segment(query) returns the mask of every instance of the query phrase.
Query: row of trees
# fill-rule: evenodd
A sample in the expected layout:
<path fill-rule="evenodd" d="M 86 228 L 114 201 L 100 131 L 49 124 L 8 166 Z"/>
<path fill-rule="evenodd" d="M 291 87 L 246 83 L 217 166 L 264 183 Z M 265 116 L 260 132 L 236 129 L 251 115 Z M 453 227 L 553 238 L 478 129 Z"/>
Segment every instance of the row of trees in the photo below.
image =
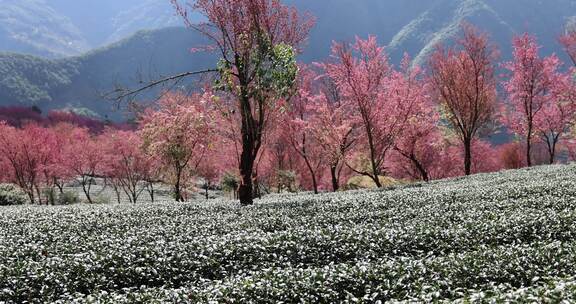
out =
<path fill-rule="evenodd" d="M 241 158 L 239 162 L 240 184 L 240 199 L 243 204 L 252 204 L 253 181 L 258 181 L 257 167 L 266 134 L 274 129 L 273 113 L 285 100 L 296 121 L 299 137 L 290 140 L 305 163 L 316 189 L 318 164 L 311 160 L 315 148 L 322 146 L 339 146 L 330 152 L 331 171 L 338 171 L 336 163 L 343 163 L 347 170 L 369 177 L 380 187 L 380 176 L 391 172 L 386 163 L 394 151 L 408 159 L 424 180 L 430 179 L 430 168 L 426 168 L 424 158 L 439 157 L 456 145 L 463 151 L 464 174 L 474 172 L 474 147 L 486 146 L 478 138 L 498 121 L 504 122 L 525 141 L 527 166 L 532 164 L 532 143 L 536 127 L 548 138 L 550 161 L 554 161 L 558 140 L 568 131 L 555 126 L 552 132 L 533 105 L 546 99 L 548 116 L 567 113 L 566 121 L 572 120 L 572 85 L 569 74 L 560 75 L 556 56 L 541 59 L 538 55 L 535 39 L 527 35 L 515 39 L 514 61 L 504 65 L 511 74 L 505 88 L 509 97 L 509 119 L 497 117 L 498 100 L 497 51 L 484 34 L 467 25 L 463 26 L 463 36 L 451 47 L 438 46 L 432 55 L 425 74 L 405 60 L 400 70 L 391 67 L 383 50 L 372 36 L 367 40 L 357 39 L 355 44 L 334 44 L 331 62 L 319 64 L 321 77 L 327 84 L 323 94 L 305 88 L 306 76 L 295 77 L 295 57 L 314 22 L 312 18 L 274 0 L 199 0 L 187 5 L 177 0 L 170 0 L 187 25 L 212 40 L 221 57 L 217 72 L 217 88 L 235 103 L 231 108 L 239 114 Z M 313 121 L 314 117 L 303 112 L 308 106 L 299 106 L 295 100 L 305 101 L 323 99 L 331 103 L 318 109 L 328 109 L 329 115 L 345 112 L 345 119 L 332 126 L 328 134 L 312 143 L 313 131 L 303 127 L 302 122 Z M 439 125 L 448 127 L 457 141 L 439 152 L 434 150 L 444 145 L 446 134 L 439 134 Z M 574 59 L 575 35 L 573 31 L 560 40 Z M 190 9 L 203 15 L 206 22 L 195 25 L 188 18 Z M 328 145 L 325 141 L 331 136 L 338 139 Z M 120 98 L 131 95 L 131 91 L 120 94 Z M 338 121 L 338 117 L 325 118 Z"/>
<path fill-rule="evenodd" d="M 145 189 L 152 190 L 155 164 L 154 160 L 141 151 L 142 140 L 135 132 L 109 128 L 98 134 L 90 133 L 89 129 L 62 122 L 52 126 L 42 126 L 32 122 L 19 129 L 1 122 L 0 127 L 0 181 L 14 183 L 24 190 L 32 203 L 53 203 L 58 195 L 62 195 L 66 184 L 79 181 L 87 201 L 90 203 L 94 202 L 92 191 L 93 179 L 97 177 L 105 177 L 118 196 L 123 192 L 134 203 Z"/>
<path fill-rule="evenodd" d="M 49 172 L 60 172 L 64 175 L 90 178 L 99 175 L 115 180 L 116 189 L 123 189 L 135 201 L 146 185 L 153 186 L 152 180 L 161 180 L 173 185 L 176 200 L 183 200 L 183 190 L 196 178 L 203 177 L 207 187 L 225 177 L 237 176 L 237 194 L 243 204 L 250 204 L 255 196 L 272 189 L 294 189 L 296 180 L 302 189 L 337 191 L 350 176 L 365 176 L 381 188 L 383 176 L 424 180 L 540 164 L 543 153 L 550 164 L 556 161 L 560 150 L 573 152 L 571 131 L 576 113 L 576 92 L 572 69 L 563 66 L 557 56 L 539 57 L 536 39 L 527 34 L 514 38 L 514 54 L 512 62 L 499 64 L 497 50 L 485 34 L 469 25 L 463 24 L 461 37 L 450 46 L 437 46 L 425 67 L 415 66 L 407 56 L 399 67 L 394 67 L 374 36 L 351 43 L 334 43 L 329 60 L 309 66 L 298 65 L 295 58 L 313 23 L 314 19 L 274 0 L 197 0 L 190 7 L 173 0 L 173 4 L 189 26 L 212 39 L 222 58 L 215 69 L 201 72 L 214 74 L 215 85 L 205 87 L 203 94 L 184 95 L 176 92 L 166 93 L 157 105 L 139 114 L 139 129 L 135 131 L 120 131 L 109 129 L 95 136 L 85 129 L 65 132 L 30 124 L 22 129 L 4 126 L 1 134 L 6 145 L 16 142 L 0 154 L 3 165 L 13 174 L 8 178 L 27 190 L 32 200 L 39 187 L 29 180 L 49 186 L 64 178 Z M 57 141 L 74 143 L 63 134 L 84 133 L 87 140 L 78 145 L 60 145 L 64 150 L 51 153 L 52 157 L 43 157 L 44 146 Z M 514 142 L 495 148 L 485 140 L 501 126 L 516 136 Z M 148 87 L 197 74 L 192 72 L 167 78 L 134 90 L 117 90 L 117 100 L 132 97 Z M 35 146 L 16 140 L 34 132 L 56 133 L 42 138 L 53 141 Z M 572 58 L 576 58 L 576 31 L 568 31 L 561 41 Z M 189 8 L 205 15 L 207 23 L 195 24 L 187 20 Z M 35 165 L 19 165 L 30 160 L 29 151 L 36 151 Z M 501 68 L 506 71 L 504 81 L 496 74 Z M 89 183 L 83 179 L 82 183 L 89 198 Z M 34 174 L 19 174 L 23 167 Z M 103 167 L 95 170 L 91 159 Z M 23 162 L 15 162 L 13 155 L 18 155 Z"/>
<path fill-rule="evenodd" d="M 379 188 L 383 176 L 407 179 L 427 180 L 467 174 L 556 162 L 560 150 L 567 152 L 573 151 L 572 128 L 576 113 L 576 90 L 571 69 L 562 67 L 556 55 L 540 58 L 535 38 L 527 34 L 514 38 L 514 61 L 498 64 L 498 52 L 485 35 L 469 25 L 463 25 L 461 38 L 451 48 L 439 46 L 430 58 L 427 72 L 416 66 L 406 57 L 398 69 L 391 65 L 384 50 L 373 37 L 363 40 L 359 38 L 352 44 L 334 44 L 330 60 L 311 66 L 300 65 L 293 86 L 283 95 L 259 105 L 258 149 L 253 151 L 254 165 L 249 177 L 257 196 L 261 187 L 281 189 L 292 171 L 303 188 L 317 192 L 321 190 L 338 190 L 348 177 L 357 175 L 369 177 Z M 163 130 L 171 136 L 191 139 L 190 149 L 193 171 L 204 165 L 203 171 L 239 174 L 242 183 L 242 162 L 244 157 L 245 115 L 237 112 L 237 98 L 208 87 L 205 94 L 186 97 L 174 94 L 163 100 L 157 115 L 171 108 L 165 101 L 176 98 L 187 100 L 203 110 L 193 110 L 195 117 L 172 113 L 173 125 L 166 118 L 160 119 Z M 485 139 L 503 127 L 515 136 L 514 142 L 495 148 Z M 186 161 L 177 161 L 174 171 L 185 171 Z M 501 81 L 496 72 L 500 67 L 507 71 L 505 80 Z M 203 149 L 195 148 L 201 141 Z M 177 124 L 184 122 L 185 130 Z M 566 43 L 569 51 L 572 44 Z"/>

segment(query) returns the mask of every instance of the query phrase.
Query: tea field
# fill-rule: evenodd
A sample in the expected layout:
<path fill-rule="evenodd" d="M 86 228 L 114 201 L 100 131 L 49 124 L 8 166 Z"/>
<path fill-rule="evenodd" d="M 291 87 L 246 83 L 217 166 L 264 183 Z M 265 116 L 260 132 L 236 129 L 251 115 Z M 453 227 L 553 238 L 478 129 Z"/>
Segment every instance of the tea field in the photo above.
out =
<path fill-rule="evenodd" d="M 540 302 L 576 301 L 576 166 L 550 166 L 378 190 L 316 195 L 309 194 L 271 195 L 248 208 L 223 200 L 193 203 L 121 204 L 57 206 L 17 206 L 0 208 L 0 303 L 315 303 L 454 302 L 459 303 Z"/>

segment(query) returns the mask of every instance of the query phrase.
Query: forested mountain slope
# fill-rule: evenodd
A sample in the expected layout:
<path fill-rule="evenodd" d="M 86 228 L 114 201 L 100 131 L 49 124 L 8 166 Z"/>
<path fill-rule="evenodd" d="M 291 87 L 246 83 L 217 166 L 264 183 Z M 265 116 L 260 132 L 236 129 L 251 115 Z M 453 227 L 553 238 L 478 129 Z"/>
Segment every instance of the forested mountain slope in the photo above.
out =
<path fill-rule="evenodd" d="M 104 115 L 110 113 L 111 106 L 99 96 L 113 89 L 115 84 L 136 85 L 138 80 L 202 68 L 214 64 L 213 55 L 189 52 L 190 48 L 202 44 L 197 34 L 181 28 L 155 29 L 170 25 L 181 24 L 167 0 L 128 1 L 86 1 L 52 0 L 0 0 L 0 51 L 23 52 L 47 57 L 51 60 L 13 54 L 0 54 L 0 105 L 15 104 L 35 104 L 44 109 L 68 106 L 89 108 Z M 386 45 L 393 61 L 398 62 L 405 52 L 415 58 L 418 63 L 425 63 L 426 57 L 437 43 L 448 41 L 456 34 L 462 21 L 467 21 L 489 32 L 495 44 L 502 50 L 502 60 L 510 58 L 510 40 L 514 34 L 527 31 L 537 35 L 544 54 L 556 53 L 563 55 L 557 39 L 567 24 L 575 20 L 576 0 L 392 0 L 388 1 L 374 0 L 285 0 L 317 17 L 317 23 L 311 34 L 307 47 L 300 59 L 306 62 L 322 60 L 327 57 L 333 41 L 348 41 L 357 36 L 377 35 L 381 43 Z M 141 28 L 151 29 L 94 51 L 84 52 L 90 48 L 120 39 Z M 72 58 L 61 56 L 75 54 Z"/>

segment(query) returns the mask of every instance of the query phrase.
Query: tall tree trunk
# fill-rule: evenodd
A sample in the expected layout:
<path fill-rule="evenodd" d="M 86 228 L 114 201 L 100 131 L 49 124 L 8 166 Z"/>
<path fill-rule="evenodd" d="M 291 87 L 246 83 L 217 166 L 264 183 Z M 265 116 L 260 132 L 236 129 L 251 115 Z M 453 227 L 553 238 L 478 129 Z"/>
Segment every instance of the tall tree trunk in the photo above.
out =
<path fill-rule="evenodd" d="M 260 199 L 262 195 L 259 181 L 257 173 L 256 173 L 253 178 L 254 190 L 253 196 L 259 199 Z"/>
<path fill-rule="evenodd" d="M 332 166 L 330 167 L 332 186 L 333 192 L 337 192 L 339 189 L 339 183 L 337 173 L 337 168 L 336 166 Z"/>
<path fill-rule="evenodd" d="M 470 138 L 466 138 L 464 141 L 465 158 L 464 161 L 465 175 L 471 175 L 472 171 L 472 141 Z"/>
<path fill-rule="evenodd" d="M 121 196 L 120 191 L 117 186 L 114 186 L 114 191 L 116 195 L 118 205 L 119 204 L 121 204 Z"/>
<path fill-rule="evenodd" d="M 307 155 L 306 142 L 306 134 L 305 132 L 302 136 L 302 146 L 300 150 L 295 143 L 293 145 L 295 149 L 298 153 L 303 158 L 308 169 L 312 180 L 314 193 L 318 195 L 318 188 L 316 176 L 315 171 Z M 303 120 L 304 118 L 303 116 L 299 117 Z"/>
<path fill-rule="evenodd" d="M 41 205 L 42 205 L 42 198 L 41 193 L 39 187 L 35 186 L 34 189 L 35 187 L 38 199 L 38 204 Z"/>
<path fill-rule="evenodd" d="M 147 191 L 148 192 L 152 203 L 154 203 L 155 200 L 154 193 L 155 195 L 154 190 L 154 186 L 152 182 L 148 182 Z"/>
<path fill-rule="evenodd" d="M 554 164 L 555 160 L 556 151 L 556 147 L 559 139 L 560 134 L 556 135 L 557 136 L 552 135 L 552 142 L 550 145 L 550 150 L 549 154 L 550 158 L 549 161 L 550 165 Z"/>
<path fill-rule="evenodd" d="M 367 130 L 367 134 L 370 152 L 370 159 L 372 174 L 368 175 L 371 177 L 375 184 L 377 188 L 382 188 L 382 185 L 379 178 L 380 173 L 378 167 L 376 163 L 376 153 L 373 140 L 373 136 L 371 132 L 370 127 L 369 125 L 366 126 Z"/>
<path fill-rule="evenodd" d="M 60 194 L 63 194 L 63 185 L 61 184 L 60 183 L 55 177 L 54 180 L 54 184 L 58 189 Z"/>
<path fill-rule="evenodd" d="M 240 183 L 238 187 L 238 196 L 242 205 L 253 205 L 253 182 L 252 178 L 254 161 L 252 154 L 253 148 L 253 144 L 247 136 L 243 136 L 243 150 L 241 154 L 240 168 Z"/>
<path fill-rule="evenodd" d="M 174 190 L 175 200 L 178 202 L 182 202 L 184 201 L 183 198 L 181 191 L 181 178 L 182 170 L 179 168 L 177 168 L 176 173 L 177 174 L 176 178 L 176 182 L 174 186 Z"/>
<path fill-rule="evenodd" d="M 239 167 L 240 177 L 240 183 L 238 187 L 238 195 L 241 205 L 253 205 L 253 173 L 255 159 L 258 153 L 259 147 L 257 143 L 261 135 L 257 132 L 258 128 L 253 117 L 248 88 L 248 83 L 245 71 L 242 69 L 238 71 L 241 94 L 240 95 L 240 112 L 242 120 L 241 128 L 242 148 Z M 239 56 L 235 56 L 236 66 L 241 67 L 243 66 Z M 257 123 L 264 123 L 262 120 Z"/>
<path fill-rule="evenodd" d="M 57 198 L 56 189 L 55 191 L 56 187 L 54 186 L 50 186 L 49 189 L 49 200 L 50 201 L 46 202 L 52 205 L 55 205 L 56 203 L 56 196 Z"/>
<path fill-rule="evenodd" d="M 527 166 L 530 167 L 532 166 L 531 150 L 532 132 L 532 126 L 529 122 L 527 137 L 526 138 L 526 152 Z"/>
<path fill-rule="evenodd" d="M 27 194 L 31 204 L 35 204 L 35 200 L 34 193 L 33 189 L 31 190 L 26 191 Z"/>
<path fill-rule="evenodd" d="M 316 176 L 314 169 L 310 163 L 308 159 L 309 158 L 305 156 L 304 159 L 310 174 L 312 179 L 313 185 L 313 189 L 315 194 L 318 194 L 318 188 Z"/>
<path fill-rule="evenodd" d="M 83 177 L 82 186 L 83 191 L 86 197 L 86 198 L 90 204 L 93 204 L 93 201 L 90 194 L 91 182 L 91 180 L 90 180 L 85 177 Z M 88 182 L 88 186 L 87 184 Z"/>
<path fill-rule="evenodd" d="M 418 160 L 414 154 L 412 154 L 410 158 L 413 163 L 419 172 L 420 175 L 423 181 L 428 182 L 430 181 L 428 173 L 421 163 Z"/>

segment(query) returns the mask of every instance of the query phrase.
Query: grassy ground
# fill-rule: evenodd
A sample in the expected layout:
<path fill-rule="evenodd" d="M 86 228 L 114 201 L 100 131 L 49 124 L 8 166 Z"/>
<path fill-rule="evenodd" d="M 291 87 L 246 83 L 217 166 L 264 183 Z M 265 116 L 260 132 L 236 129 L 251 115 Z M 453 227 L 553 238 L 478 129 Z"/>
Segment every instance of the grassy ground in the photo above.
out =
<path fill-rule="evenodd" d="M 271 195 L 246 209 L 225 200 L 197 203 L 181 203 L 86 205 L 48 207 L 28 206 L 0 208 L 0 302 L 148 303 L 161 302 L 287 303 L 382 302 L 554 302 L 576 300 L 576 166 L 551 166 L 422 184 L 398 186 L 385 189 L 318 195 L 307 194 Z"/>

